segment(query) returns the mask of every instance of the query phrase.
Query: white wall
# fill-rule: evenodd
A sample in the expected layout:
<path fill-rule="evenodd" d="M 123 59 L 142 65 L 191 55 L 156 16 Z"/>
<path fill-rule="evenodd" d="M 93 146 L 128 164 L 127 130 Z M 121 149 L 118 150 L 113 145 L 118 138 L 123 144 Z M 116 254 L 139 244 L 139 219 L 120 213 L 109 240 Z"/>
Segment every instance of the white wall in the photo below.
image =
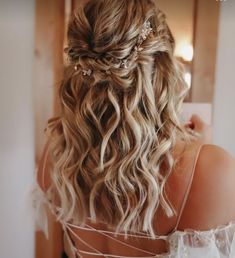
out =
<path fill-rule="evenodd" d="M 29 192 L 33 178 L 34 166 L 34 137 L 32 101 L 32 78 L 34 23 L 34 0 L 1 0 L 0 3 L 0 258 L 34 258 L 34 229 L 29 200 Z"/>
<path fill-rule="evenodd" d="M 216 83 L 214 105 L 214 137 L 215 143 L 221 146 L 227 150 L 235 156 L 235 15 L 234 17 L 235 9 L 235 0 L 228 0 L 221 2 L 220 21 L 218 48 L 217 67 L 216 76 Z"/>

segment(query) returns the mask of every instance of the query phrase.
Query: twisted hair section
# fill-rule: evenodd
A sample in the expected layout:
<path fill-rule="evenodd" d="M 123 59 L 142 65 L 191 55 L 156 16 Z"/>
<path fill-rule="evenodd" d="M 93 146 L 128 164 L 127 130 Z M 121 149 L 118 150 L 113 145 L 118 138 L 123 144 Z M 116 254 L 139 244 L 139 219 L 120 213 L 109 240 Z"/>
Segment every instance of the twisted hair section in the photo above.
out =
<path fill-rule="evenodd" d="M 57 117 L 49 119 L 46 130 L 51 140 L 51 155 L 53 160 L 52 181 L 52 188 L 60 207 L 57 217 L 62 220 L 80 224 L 84 223 L 89 215 L 93 221 L 101 221 L 106 223 L 117 232 L 140 232 L 145 231 L 154 237 L 153 218 L 158 207 L 162 207 L 168 216 L 172 216 L 174 211 L 164 192 L 166 181 L 171 172 L 175 162 L 172 155 L 172 149 L 175 145 L 177 136 L 184 137 L 185 133 L 178 118 L 182 102 L 186 93 L 186 89 L 181 70 L 173 55 L 174 47 L 174 40 L 165 20 L 165 15 L 159 10 L 153 1 L 147 0 L 99 0 L 90 2 L 76 11 L 69 25 L 68 34 L 70 62 L 66 69 L 63 81 L 60 87 L 59 96 L 61 107 L 61 114 Z M 143 43 L 137 57 L 132 63 L 131 54 L 136 45 L 143 25 L 146 21 L 150 22 L 153 32 Z M 86 76 L 78 70 L 74 70 L 74 64 L 79 64 L 85 69 L 92 69 L 92 76 Z M 129 57 L 131 65 L 126 68 L 117 67 L 117 61 Z M 110 75 L 103 72 L 110 68 Z"/>

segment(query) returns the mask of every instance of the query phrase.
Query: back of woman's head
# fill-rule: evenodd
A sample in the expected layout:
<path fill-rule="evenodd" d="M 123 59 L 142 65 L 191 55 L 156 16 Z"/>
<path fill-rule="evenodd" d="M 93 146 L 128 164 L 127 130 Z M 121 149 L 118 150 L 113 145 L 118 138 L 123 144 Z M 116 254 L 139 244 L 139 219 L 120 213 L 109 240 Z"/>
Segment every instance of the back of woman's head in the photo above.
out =
<path fill-rule="evenodd" d="M 83 223 L 89 215 L 93 221 L 97 219 L 106 223 L 116 231 L 133 232 L 146 231 L 154 235 L 152 221 L 157 207 L 162 207 L 168 216 L 172 216 L 172 208 L 163 193 L 165 183 L 174 163 L 171 152 L 175 144 L 177 135 L 184 131 L 178 120 L 178 114 L 185 91 L 184 83 L 176 62 L 173 56 L 174 46 L 174 40 L 165 20 L 164 14 L 158 10 L 153 0 L 90 0 L 86 5 L 79 8 L 72 17 L 68 30 L 68 45 L 67 52 L 69 61 L 60 90 L 59 95 L 61 106 L 61 113 L 59 117 L 50 119 L 47 128 L 51 135 L 51 154 L 53 159 L 52 182 L 52 187 L 59 201 L 60 211 L 58 215 L 61 220 Z"/>

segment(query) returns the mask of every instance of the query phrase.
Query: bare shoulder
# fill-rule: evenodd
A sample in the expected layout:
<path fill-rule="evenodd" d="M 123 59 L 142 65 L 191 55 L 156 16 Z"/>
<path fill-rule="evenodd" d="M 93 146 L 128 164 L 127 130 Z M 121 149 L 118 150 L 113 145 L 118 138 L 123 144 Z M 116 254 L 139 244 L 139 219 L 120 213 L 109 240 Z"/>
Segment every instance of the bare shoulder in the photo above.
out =
<path fill-rule="evenodd" d="M 226 224 L 232 220 L 235 220 L 235 159 L 225 150 L 215 145 L 203 145 L 202 147 L 196 164 L 194 177 L 190 193 L 183 212 L 179 226 L 179 229 L 191 228 L 199 230 L 205 230 L 213 228 L 217 226 Z"/>
<path fill-rule="evenodd" d="M 198 158 L 196 166 L 196 171 L 195 171 L 198 176 L 202 176 L 203 178 L 207 177 L 211 177 L 211 181 L 216 181 L 217 177 L 223 177 L 225 181 L 229 175 L 234 177 L 235 175 L 235 170 L 234 172 L 235 164 L 235 160 L 227 151 L 220 147 L 219 146 L 206 144 L 202 146 L 201 151 Z"/>

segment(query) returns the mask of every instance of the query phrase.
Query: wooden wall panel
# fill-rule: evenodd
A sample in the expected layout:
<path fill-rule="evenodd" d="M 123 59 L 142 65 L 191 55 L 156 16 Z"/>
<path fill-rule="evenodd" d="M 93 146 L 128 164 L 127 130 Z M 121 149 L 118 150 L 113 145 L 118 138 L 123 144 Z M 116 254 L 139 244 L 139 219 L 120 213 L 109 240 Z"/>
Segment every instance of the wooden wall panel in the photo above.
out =
<path fill-rule="evenodd" d="M 34 80 L 34 100 L 35 122 L 35 129 L 36 157 L 36 165 L 40 158 L 46 139 L 44 134 L 44 130 L 47 120 L 58 112 L 58 105 L 57 92 L 63 73 L 63 51 L 65 14 L 65 5 L 64 0 L 36 0 L 35 41 Z M 60 225 L 55 223 L 51 216 L 49 216 L 49 230 L 50 236 L 49 240 L 46 240 L 42 232 L 36 232 L 35 255 L 36 258 L 61 258 L 61 245 L 62 247 L 61 230 Z"/>
<path fill-rule="evenodd" d="M 194 55 L 192 75 L 192 89 L 191 102 L 205 102 L 212 103 L 214 95 L 215 74 L 217 51 L 218 29 L 219 17 L 220 3 L 217 1 L 213 1 L 197 0 L 196 10 L 195 25 L 194 48 Z"/>
<path fill-rule="evenodd" d="M 36 159 L 37 163 L 42 152 L 42 149 L 45 143 L 45 139 L 43 131 L 46 125 L 47 120 L 55 114 L 58 105 L 56 99 L 57 90 L 63 74 L 63 50 L 64 28 L 64 0 L 37 0 L 36 5 L 35 39 L 34 77 L 34 100 L 35 122 Z"/>

